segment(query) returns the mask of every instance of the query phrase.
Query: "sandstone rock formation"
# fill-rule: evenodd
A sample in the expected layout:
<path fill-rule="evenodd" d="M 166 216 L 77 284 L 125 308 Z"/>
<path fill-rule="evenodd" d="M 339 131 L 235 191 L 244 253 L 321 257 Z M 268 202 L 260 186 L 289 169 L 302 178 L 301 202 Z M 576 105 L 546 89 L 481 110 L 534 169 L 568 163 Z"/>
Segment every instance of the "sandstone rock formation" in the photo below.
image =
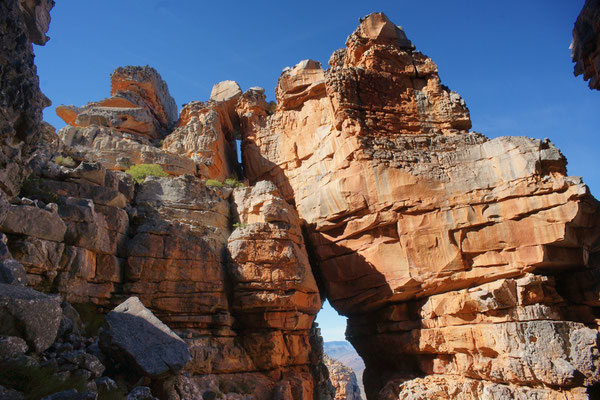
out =
<path fill-rule="evenodd" d="M 329 341 L 324 343 L 324 348 L 325 354 L 335 361 L 338 361 L 345 366 L 351 369 L 355 374 L 362 398 L 365 399 L 364 393 L 363 374 L 365 367 L 364 362 L 350 343 L 346 341 Z"/>
<path fill-rule="evenodd" d="M 233 89 L 225 84 L 215 85 L 215 98 L 205 103 L 196 101 L 185 105 L 178 120 L 176 105 L 169 93 L 167 85 L 153 68 L 128 66 L 115 69 L 111 78 L 111 97 L 99 102 L 90 103 L 81 108 L 74 106 L 58 106 L 55 112 L 69 125 L 58 132 L 68 151 L 74 159 L 98 161 L 111 170 L 124 170 L 136 164 L 159 164 L 170 175 L 190 174 L 221 181 L 237 173 L 236 169 L 237 161 L 235 141 L 237 118 L 233 110 L 241 92 L 236 83 Z"/>
<path fill-rule="evenodd" d="M 331 359 L 329 356 L 325 355 L 324 360 L 329 372 L 330 379 L 335 389 L 335 400 L 360 400 L 362 399 L 356 376 L 353 370 L 338 361 Z"/>
<path fill-rule="evenodd" d="M 328 297 L 335 309 L 350 317 L 347 335 L 366 362 L 365 383 L 369 399 L 390 391 L 405 397 L 413 378 L 429 375 L 427 383 L 442 382 L 435 392 L 438 398 L 452 398 L 482 393 L 492 382 L 497 393 L 508 390 L 519 398 L 533 390 L 548 396 L 579 396 L 598 383 L 597 324 L 592 316 L 597 303 L 597 277 L 589 283 L 590 295 L 577 297 L 577 285 L 565 287 L 568 275 L 597 276 L 600 230 L 598 204 L 578 178 L 567 177 L 564 158 L 550 142 L 518 137 L 489 138 L 470 131 L 469 112 L 460 96 L 441 85 L 434 62 L 414 49 L 403 33 L 381 13 L 366 17 L 341 50 L 334 52 L 326 72 L 316 62 L 304 61 L 281 75 L 277 90 L 278 109 L 269 117 L 257 96 L 243 95 L 244 108 L 262 110 L 242 115 L 244 168 L 251 183 L 265 178 L 277 184 L 287 200 L 294 203 L 308 233 L 309 242 Z M 461 374 L 479 381 L 477 388 L 472 390 L 459 383 Z M 510 290 L 502 296 L 496 286 Z"/>
<path fill-rule="evenodd" d="M 179 116 L 164 80 L 151 67 L 122 67 L 113 73 L 111 97 L 82 107 L 64 106 L 57 110 L 68 125 L 56 137 L 50 127 L 41 125 L 41 109 L 47 102 L 39 91 L 30 42 L 44 43 L 51 1 L 8 1 L 0 4 L 2 87 L 0 128 L 5 140 L 0 147 L 0 256 L 2 280 L 1 313 L 0 370 L 11 372 L 49 367 L 51 380 L 81 379 L 85 386 L 76 393 L 62 390 L 54 396 L 91 396 L 114 387 L 133 398 L 331 399 L 333 395 L 322 360 L 322 341 L 313 322 L 324 298 L 349 318 L 347 335 L 365 361 L 365 393 L 370 399 L 473 398 L 593 398 L 600 386 L 600 354 L 598 348 L 600 209 L 580 179 L 566 175 L 566 160 L 550 142 L 514 136 L 494 139 L 472 132 L 468 109 L 461 97 L 441 84 L 434 61 L 417 51 L 402 30 L 380 13 L 367 16 L 342 49 L 333 53 L 328 70 L 308 59 L 283 72 L 277 87 L 277 108 L 269 107 L 261 87 L 242 91 L 233 80 L 216 84 L 208 101 L 188 103 Z M 186 343 L 192 358 L 181 372 L 149 369 L 142 380 L 106 355 L 91 330 L 99 316 L 133 295 Z M 138 163 L 160 164 L 171 176 L 135 183 L 123 170 Z M 242 170 L 236 163 L 235 137 L 242 137 L 243 169 L 250 186 L 233 188 L 218 182 Z M 49 303 L 44 325 L 30 307 L 37 301 Z M 24 388 L 2 379 L 0 392 L 18 396 Z"/>
<path fill-rule="evenodd" d="M 573 31 L 573 40 L 571 45 L 573 62 L 575 62 L 574 73 L 577 76 L 583 74 L 584 80 L 589 81 L 589 88 L 600 90 L 600 1 L 596 0 L 586 0 L 583 8 L 575 23 Z"/>

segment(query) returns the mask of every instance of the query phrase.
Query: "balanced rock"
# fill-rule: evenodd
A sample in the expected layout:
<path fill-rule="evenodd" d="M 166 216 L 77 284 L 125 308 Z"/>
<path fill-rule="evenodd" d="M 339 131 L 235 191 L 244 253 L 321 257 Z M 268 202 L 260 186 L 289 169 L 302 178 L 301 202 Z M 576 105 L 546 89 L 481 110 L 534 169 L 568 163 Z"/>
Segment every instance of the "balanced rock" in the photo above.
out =
<path fill-rule="evenodd" d="M 141 303 L 137 297 L 131 297 L 113 310 L 107 314 L 105 323 L 100 334 L 100 348 L 114 358 L 135 369 L 139 374 L 152 377 L 164 376 L 169 373 L 175 373 L 182 369 L 190 359 L 190 355 L 187 344 L 168 327 L 157 318 Z"/>

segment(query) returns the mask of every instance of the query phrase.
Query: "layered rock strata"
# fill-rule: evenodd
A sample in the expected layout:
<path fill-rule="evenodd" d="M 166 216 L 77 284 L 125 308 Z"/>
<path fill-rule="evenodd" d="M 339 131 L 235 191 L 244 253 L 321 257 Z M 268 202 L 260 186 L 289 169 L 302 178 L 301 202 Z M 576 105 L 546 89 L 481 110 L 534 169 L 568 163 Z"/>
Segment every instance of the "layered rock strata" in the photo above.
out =
<path fill-rule="evenodd" d="M 573 40 L 571 45 L 572 53 L 572 59 L 575 64 L 574 73 L 576 76 L 583 75 L 583 79 L 589 82 L 589 88 L 600 90 L 600 1 L 596 0 L 586 0 L 583 8 L 574 25 L 573 34 Z"/>
<path fill-rule="evenodd" d="M 322 342 L 313 321 L 324 297 L 349 318 L 347 335 L 366 362 L 365 383 L 368 398 L 594 398 L 600 385 L 598 334 L 600 235 L 598 205 L 579 178 L 567 177 L 565 159 L 550 142 L 520 137 L 489 138 L 470 131 L 469 111 L 461 97 L 441 84 L 434 62 L 416 50 L 402 30 L 380 13 L 367 16 L 341 49 L 332 54 L 328 71 L 309 59 L 283 72 L 277 87 L 277 109 L 270 108 L 260 87 L 243 92 L 232 80 L 215 85 L 208 101 L 188 103 L 179 116 L 164 80 L 151 67 L 122 67 L 113 73 L 111 97 L 82 107 L 64 106 L 57 110 L 68 124 L 56 138 L 51 128 L 41 125 L 41 108 L 47 103 L 37 85 L 30 42 L 44 43 L 52 1 L 10 1 L 1 4 L 2 51 L 2 132 L 4 136 L 1 190 L 0 225 L 0 262 L 3 323 L 0 351 L 3 372 L 51 364 L 53 376 L 82 377 L 94 393 L 115 386 L 106 375 L 128 370 L 124 384 L 131 397 L 188 398 L 328 399 L 333 396 L 322 361 Z M 138 310 L 151 311 L 186 342 L 191 358 L 155 372 L 106 357 L 92 338 L 81 338 L 77 313 L 61 298 L 84 310 L 107 311 L 132 295 L 139 297 Z M 253 187 L 230 188 L 218 183 L 238 171 L 234 141 L 241 134 L 245 174 Z M 139 163 L 160 164 L 171 177 L 150 177 L 137 184 L 122 170 Z M 36 301 L 48 308 L 44 325 L 30 313 Z M 49 296 L 19 286 L 25 283 Z M 74 160 L 57 159 L 57 152 Z M 34 172 L 22 185 L 30 167 Z"/>
<path fill-rule="evenodd" d="M 111 97 L 98 102 L 90 103 L 82 107 L 70 106 L 58 106 L 56 112 L 68 125 L 58 132 L 70 155 L 77 160 L 98 161 L 111 170 L 124 170 L 136 164 L 158 164 L 170 175 L 192 174 L 205 178 L 223 180 L 236 172 L 235 117 L 231 111 L 238 96 L 227 92 L 206 103 L 193 102 L 185 106 L 180 116 L 166 84 L 155 69 L 147 66 L 143 67 L 126 66 L 115 69 L 111 77 Z"/>
<path fill-rule="evenodd" d="M 324 72 L 317 62 L 305 61 L 283 72 L 276 90 L 278 105 L 274 115 L 267 115 L 263 99 L 252 93 L 245 94 L 237 107 L 256 110 L 242 115 L 244 163 L 250 183 L 265 178 L 277 184 L 286 199 L 295 205 L 304 224 L 326 294 L 334 307 L 349 318 L 348 336 L 366 362 L 365 385 L 369 399 L 388 392 L 405 399 L 412 388 L 439 382 L 436 398 L 484 396 L 485 388 L 523 398 L 532 390 L 550 396 L 590 397 L 598 382 L 597 311 L 598 258 L 600 230 L 598 204 L 579 178 L 567 176 L 564 158 L 551 142 L 519 137 L 490 138 L 468 131 L 471 125 L 464 101 L 440 83 L 435 63 L 415 50 L 404 34 L 382 14 L 370 14 L 330 60 L 330 68 Z M 589 275 L 588 291 L 584 299 L 564 283 L 576 274 Z M 478 381 L 476 386 L 463 381 L 462 375 Z"/>

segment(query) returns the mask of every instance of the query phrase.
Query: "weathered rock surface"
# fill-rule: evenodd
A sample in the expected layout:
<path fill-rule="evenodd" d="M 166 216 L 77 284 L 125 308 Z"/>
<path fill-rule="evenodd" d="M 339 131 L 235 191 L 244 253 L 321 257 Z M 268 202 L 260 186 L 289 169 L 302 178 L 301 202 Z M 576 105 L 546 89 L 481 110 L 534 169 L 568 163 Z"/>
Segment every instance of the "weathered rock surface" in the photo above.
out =
<path fill-rule="evenodd" d="M 360 400 L 362 399 L 356 376 L 353 370 L 341 363 L 325 355 L 324 362 L 328 369 L 331 382 L 335 389 L 335 400 Z"/>
<path fill-rule="evenodd" d="M 226 105 L 228 99 L 219 105 L 209 104 L 197 101 L 186 104 L 182 111 L 178 127 L 164 140 L 162 148 L 169 152 L 186 156 L 192 159 L 198 167 L 198 176 L 222 181 L 234 173 L 234 166 L 237 162 L 233 128 Z M 237 98 L 233 98 L 234 105 Z"/>
<path fill-rule="evenodd" d="M 230 270 L 233 288 L 232 311 L 240 326 L 238 330 L 242 345 L 258 370 L 271 370 L 274 376 L 285 376 L 274 390 L 283 398 L 312 398 L 318 391 L 310 378 L 311 365 L 316 361 L 310 359 L 311 349 L 312 324 L 321 304 L 319 292 L 308 261 L 298 217 L 294 209 L 281 198 L 276 187 L 270 182 L 260 182 L 251 188 L 234 189 L 233 198 L 239 227 L 229 237 L 228 248 L 231 257 Z M 301 397 L 288 395 L 284 393 L 300 390 L 304 393 Z"/>
<path fill-rule="evenodd" d="M 190 359 L 190 355 L 187 344 L 168 327 L 157 318 L 141 303 L 137 297 L 131 297 L 107 314 L 105 324 L 100 334 L 100 347 L 112 357 L 125 363 L 134 368 L 142 375 L 156 377 L 170 373 L 176 373 L 181 370 Z"/>
<path fill-rule="evenodd" d="M 57 378 L 83 377 L 94 393 L 112 385 L 100 375 L 128 364 L 155 378 L 129 383 L 126 392 L 139 385 L 150 385 L 156 397 L 177 399 L 200 398 L 315 399 L 333 398 L 314 318 L 325 295 L 336 309 L 349 317 L 347 335 L 366 362 L 365 380 L 368 398 L 593 398 L 600 383 L 598 336 L 600 225 L 598 205 L 580 179 L 566 176 L 566 160 L 548 140 L 508 137 L 492 139 L 470 131 L 469 111 L 461 97 L 441 84 L 435 63 L 415 49 L 402 30 L 380 13 L 367 16 L 324 71 L 318 62 L 306 60 L 284 71 L 276 88 L 277 106 L 266 104 L 264 89 L 252 88 L 244 93 L 233 80 L 216 84 L 207 102 L 190 102 L 177 119 L 176 107 L 162 78 L 150 67 L 123 67 L 113 73 L 111 97 L 82 107 L 64 106 L 57 110 L 67 123 L 57 142 L 50 127 L 40 125 L 42 107 L 46 102 L 37 85 L 30 41 L 44 43 L 51 1 L 10 1 L 0 4 L 2 97 L 0 180 L 0 255 L 4 281 L 22 284 L 22 264 L 30 286 L 57 295 L 55 299 L 16 284 L 0 285 L 3 290 L 0 335 L 25 339 L 1 339 L 0 350 L 11 356 L 2 360 L 2 368 L 51 366 Z M 77 313 L 58 298 L 99 310 L 108 310 L 134 294 L 149 308 L 110 314 L 106 332 L 122 318 L 131 318 L 178 345 L 176 352 L 155 359 L 138 345 L 152 345 L 151 339 L 135 343 L 133 354 L 115 363 L 104 356 L 92 339 L 81 338 Z M 253 187 L 233 188 L 206 185 L 205 178 L 222 180 L 237 172 L 235 138 L 241 136 L 245 175 Z M 138 163 L 160 164 L 172 177 L 148 179 L 137 185 L 122 171 Z M 594 52 L 576 40 L 575 54 L 582 57 L 585 74 L 593 74 Z M 127 352 L 115 350 L 116 336 L 104 336 L 102 347 L 118 359 Z M 166 323 L 158 328 L 137 315 L 152 313 Z M 120 340 L 130 343 L 143 329 L 121 331 Z M 29 311 L 37 301 L 50 310 L 43 315 Z M 35 173 L 22 185 L 27 163 Z M 183 373 L 163 379 L 163 374 L 183 369 Z M 22 355 L 48 348 L 42 355 Z"/>
<path fill-rule="evenodd" d="M 571 45 L 572 51 L 572 59 L 575 64 L 574 73 L 577 76 L 583 74 L 584 80 L 589 81 L 589 87 L 592 89 L 600 90 L 600 1 L 596 0 L 586 0 L 582 10 L 575 23 L 573 31 L 573 40 Z"/>
<path fill-rule="evenodd" d="M 50 19 L 49 12 L 55 3 L 50 0 L 6 0 L 0 6 L 0 30 L 2 34 L 0 41 L 0 63 L 2 67 L 0 83 L 0 135 L 3 140 L 0 149 L 0 189 L 11 197 L 17 194 L 21 184 L 28 174 L 27 163 L 41 134 L 42 109 L 51 103 L 39 89 L 39 80 L 34 62 L 32 43 L 43 45 L 47 40 L 46 33 Z"/>
<path fill-rule="evenodd" d="M 0 283 L 19 285 L 25 286 L 28 281 L 26 272 L 23 266 L 17 261 L 13 259 L 8 259 L 0 262 Z"/>
<path fill-rule="evenodd" d="M 194 101 L 185 105 L 177 123 L 177 109 L 165 83 L 154 69 L 147 67 L 119 67 L 113 72 L 111 98 L 82 107 L 68 106 L 57 106 L 57 114 L 69 125 L 58 132 L 66 149 L 74 158 L 100 162 L 106 167 L 113 170 L 124 170 L 136 164 L 159 164 L 170 175 L 192 174 L 208 179 L 223 180 L 238 173 L 235 137 L 238 133 L 238 118 L 234 107 L 242 92 L 236 82 L 228 81 L 215 85 L 214 94 L 208 102 Z"/>
<path fill-rule="evenodd" d="M 162 138 L 172 127 L 177 119 L 177 110 L 174 100 L 170 95 L 167 86 L 156 70 L 148 66 L 142 67 L 127 66 L 118 68 L 111 74 L 111 97 L 98 102 L 90 103 L 81 108 L 73 106 L 58 106 L 56 112 L 70 126 L 83 127 L 94 125 L 113 128 L 117 131 L 154 139 Z"/>
<path fill-rule="evenodd" d="M 531 388 L 575 396 L 594 386 L 600 377 L 597 364 L 597 325 L 593 317 L 597 303 L 598 278 L 591 278 L 585 304 L 575 297 L 576 290 L 564 288 L 564 276 L 589 270 L 597 277 L 600 230 L 598 205 L 580 179 L 566 176 L 565 159 L 550 142 L 520 137 L 504 137 L 491 140 L 470 131 L 469 112 L 460 96 L 441 85 L 434 62 L 414 49 L 404 34 L 382 14 L 370 14 L 330 60 L 331 68 L 324 72 L 316 62 L 305 61 L 282 73 L 277 90 L 278 110 L 270 116 L 261 97 L 244 93 L 237 106 L 242 120 L 244 168 L 251 183 L 266 179 L 276 184 L 288 201 L 293 202 L 308 233 L 309 242 L 331 305 L 349 317 L 348 336 L 366 362 L 365 382 L 368 396 L 374 399 L 390 380 L 405 385 L 416 376 L 429 375 L 452 386 L 464 376 L 483 381 L 478 390 L 489 384 L 510 385 L 515 396 L 526 396 Z M 476 305 L 478 301 L 502 302 L 503 294 L 485 285 L 512 287 L 511 301 L 494 312 Z M 517 295 L 534 287 L 543 287 L 540 296 Z M 483 294 L 481 300 L 460 298 L 462 292 Z M 431 320 L 431 307 L 439 311 Z"/>
<path fill-rule="evenodd" d="M 346 341 L 331 341 L 324 343 L 324 351 L 327 356 L 334 360 L 338 361 L 349 368 L 355 373 L 358 386 L 359 386 L 361 394 L 364 400 L 364 387 L 362 378 L 365 367 L 364 362 L 350 343 Z"/>
<path fill-rule="evenodd" d="M 62 314 L 59 302 L 55 298 L 25 287 L 14 285 L 0 284 L 0 335 L 15 336 L 24 339 L 33 350 L 40 352 L 48 348 L 56 338 Z"/>

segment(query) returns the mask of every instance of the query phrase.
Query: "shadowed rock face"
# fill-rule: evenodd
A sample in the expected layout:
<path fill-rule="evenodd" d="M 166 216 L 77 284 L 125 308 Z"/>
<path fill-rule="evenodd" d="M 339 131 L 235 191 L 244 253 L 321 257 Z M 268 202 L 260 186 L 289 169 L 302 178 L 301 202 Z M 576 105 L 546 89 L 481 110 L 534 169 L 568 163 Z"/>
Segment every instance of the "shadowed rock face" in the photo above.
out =
<path fill-rule="evenodd" d="M 0 148 L 0 190 L 12 197 L 17 194 L 21 184 L 28 173 L 26 165 L 41 135 L 42 110 L 51 103 L 39 89 L 39 80 L 34 62 L 32 43 L 43 45 L 48 39 L 45 35 L 50 19 L 49 12 L 55 2 L 44 0 L 6 0 L 0 6 L 0 29 L 2 33 L 0 40 L 0 64 L 2 68 L 0 75 L 0 105 L 2 113 L 0 119 L 0 134 L 2 141 Z"/>
<path fill-rule="evenodd" d="M 277 89 L 278 109 L 271 117 L 262 111 L 260 98 L 247 92 L 237 104 L 256 111 L 241 116 L 244 131 L 242 147 L 245 169 L 251 182 L 265 178 L 277 184 L 285 197 L 297 207 L 327 296 L 335 308 L 349 317 L 347 335 L 366 362 L 365 385 L 369 398 L 420 398 L 420 389 L 436 398 L 469 398 L 475 393 L 510 393 L 512 397 L 526 397 L 534 387 L 538 396 L 558 396 L 565 391 L 576 397 L 598 382 L 597 324 L 592 316 L 597 312 L 597 276 L 600 230 L 598 205 L 579 178 L 566 176 L 565 159 L 550 142 L 520 137 L 502 137 L 491 140 L 480 134 L 467 131 L 471 126 L 464 100 L 441 85 L 434 62 L 414 49 L 404 34 L 382 14 L 370 14 L 330 60 L 330 68 L 324 72 L 316 62 L 304 61 L 282 73 Z M 586 295 L 578 296 L 579 279 L 590 279 Z M 462 380 L 463 375 L 476 381 Z"/>
<path fill-rule="evenodd" d="M 167 326 L 157 318 L 141 303 L 137 297 L 131 297 L 107 314 L 105 324 L 100 335 L 100 345 L 109 355 L 118 359 L 123 359 L 131 365 L 138 369 L 141 375 L 155 377 L 163 376 L 169 373 L 176 373 L 181 370 L 190 359 L 190 354 L 186 343 Z"/>
<path fill-rule="evenodd" d="M 586 0 L 583 8 L 575 23 L 573 31 L 573 40 L 571 45 L 573 62 L 575 63 L 574 72 L 576 76 L 583 74 L 583 79 L 589 82 L 589 87 L 592 89 L 600 90 L 600 1 L 596 0 Z"/>

